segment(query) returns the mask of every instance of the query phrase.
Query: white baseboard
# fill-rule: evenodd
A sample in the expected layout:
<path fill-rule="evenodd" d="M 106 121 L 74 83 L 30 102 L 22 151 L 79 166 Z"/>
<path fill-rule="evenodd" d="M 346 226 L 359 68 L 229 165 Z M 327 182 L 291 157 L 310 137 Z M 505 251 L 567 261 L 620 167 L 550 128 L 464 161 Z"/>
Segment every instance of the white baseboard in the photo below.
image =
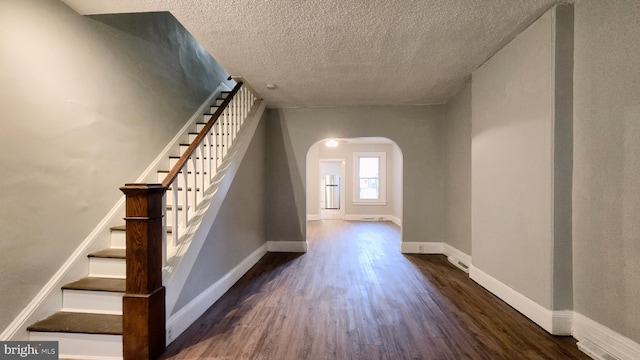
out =
<path fill-rule="evenodd" d="M 471 260 L 471 256 L 455 248 L 448 244 L 444 243 L 443 249 L 444 253 L 448 258 L 449 261 L 455 266 L 464 271 L 468 273 L 472 262 Z"/>
<path fill-rule="evenodd" d="M 181 334 L 221 297 L 245 274 L 267 253 L 267 244 L 265 243 L 248 256 L 239 264 L 221 278 L 178 311 L 167 319 L 166 341 L 168 345 Z"/>
<path fill-rule="evenodd" d="M 640 359 L 640 344 L 620 334 L 609 328 L 594 321 L 579 313 L 575 312 L 573 320 L 573 335 L 578 341 L 577 345 L 579 349 L 591 357 L 598 360 L 609 360 L 611 359 L 624 360 Z"/>
<path fill-rule="evenodd" d="M 401 253 L 406 254 L 444 254 L 444 243 L 440 242 L 401 242 Z"/>
<path fill-rule="evenodd" d="M 552 330 L 551 334 L 561 336 L 568 336 L 572 335 L 572 329 L 574 318 L 574 312 L 570 310 L 566 310 L 562 311 L 557 310 L 555 311 L 551 311 L 552 321 Z"/>
<path fill-rule="evenodd" d="M 550 333 L 554 335 L 571 335 L 571 324 L 573 316 L 571 311 L 553 311 L 545 308 L 479 269 L 471 265 L 470 270 L 470 278 L 498 297 Z"/>
<path fill-rule="evenodd" d="M 400 227 L 402 226 L 402 219 L 392 215 L 388 215 L 387 217 L 386 215 L 387 220 L 391 221 L 392 222 L 396 225 Z"/>
<path fill-rule="evenodd" d="M 285 252 L 306 253 L 307 251 L 307 241 L 268 241 L 268 252 Z"/>
<path fill-rule="evenodd" d="M 389 220 L 389 215 L 375 214 L 345 214 L 344 216 L 344 220 L 347 221 L 385 221 Z"/>
<path fill-rule="evenodd" d="M 345 214 L 343 218 L 346 221 L 390 221 L 399 226 L 402 226 L 402 219 L 392 215 L 384 215 L 376 214 L 372 215 L 360 214 Z M 307 221 L 316 221 L 321 220 L 321 216 L 318 214 L 307 214 Z"/>

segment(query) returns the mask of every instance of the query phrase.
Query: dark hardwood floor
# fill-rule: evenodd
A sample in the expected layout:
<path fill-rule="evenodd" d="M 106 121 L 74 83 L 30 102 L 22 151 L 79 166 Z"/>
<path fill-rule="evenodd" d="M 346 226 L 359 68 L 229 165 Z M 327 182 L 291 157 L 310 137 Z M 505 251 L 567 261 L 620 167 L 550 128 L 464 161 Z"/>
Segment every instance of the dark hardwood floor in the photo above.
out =
<path fill-rule="evenodd" d="M 307 254 L 269 253 L 226 294 L 166 350 L 163 359 L 438 359 L 590 359 L 579 351 L 571 337 L 554 337 L 469 279 L 468 275 L 453 266 L 442 255 L 404 255 L 399 252 L 399 228 L 390 223 L 330 221 L 309 222 L 308 232 L 309 250 Z"/>

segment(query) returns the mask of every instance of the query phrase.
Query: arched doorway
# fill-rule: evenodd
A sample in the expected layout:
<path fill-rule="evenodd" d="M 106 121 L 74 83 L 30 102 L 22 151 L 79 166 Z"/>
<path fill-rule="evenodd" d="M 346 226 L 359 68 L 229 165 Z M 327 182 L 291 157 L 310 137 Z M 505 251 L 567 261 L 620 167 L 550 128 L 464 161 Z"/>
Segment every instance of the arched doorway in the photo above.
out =
<path fill-rule="evenodd" d="M 308 221 L 335 219 L 358 221 L 391 221 L 402 228 L 403 190 L 403 156 L 400 147 L 392 140 L 382 137 L 361 137 L 357 138 L 324 139 L 315 143 L 309 148 L 306 158 L 306 212 Z"/>

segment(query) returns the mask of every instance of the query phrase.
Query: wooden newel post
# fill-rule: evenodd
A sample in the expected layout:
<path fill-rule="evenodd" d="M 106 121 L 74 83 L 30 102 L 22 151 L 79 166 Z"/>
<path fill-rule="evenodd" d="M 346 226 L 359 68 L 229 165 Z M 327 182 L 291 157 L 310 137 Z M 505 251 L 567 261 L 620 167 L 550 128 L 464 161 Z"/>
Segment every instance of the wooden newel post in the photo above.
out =
<path fill-rule="evenodd" d="M 166 189 L 160 184 L 127 184 L 121 189 L 126 196 L 126 290 L 123 300 L 123 355 L 125 360 L 142 359 L 155 359 L 163 353 L 166 345 L 165 302 L 165 289 L 162 283 L 163 251 L 163 197 Z"/>

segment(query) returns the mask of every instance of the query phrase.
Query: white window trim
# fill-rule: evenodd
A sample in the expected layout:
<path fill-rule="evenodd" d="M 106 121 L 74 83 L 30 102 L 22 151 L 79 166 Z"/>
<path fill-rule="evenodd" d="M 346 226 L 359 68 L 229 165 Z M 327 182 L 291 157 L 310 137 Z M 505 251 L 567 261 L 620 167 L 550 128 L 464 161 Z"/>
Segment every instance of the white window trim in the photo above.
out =
<path fill-rule="evenodd" d="M 353 190 L 353 205 L 357 205 L 378 206 L 387 205 L 386 191 L 387 183 L 387 179 L 386 172 L 387 174 L 386 159 L 386 152 L 353 152 L 353 167 L 354 171 L 353 182 L 354 185 Z M 380 160 L 379 164 L 380 168 L 379 179 L 380 193 L 379 199 L 360 199 L 359 196 L 359 163 L 360 163 L 359 159 L 363 157 L 378 157 Z"/>

